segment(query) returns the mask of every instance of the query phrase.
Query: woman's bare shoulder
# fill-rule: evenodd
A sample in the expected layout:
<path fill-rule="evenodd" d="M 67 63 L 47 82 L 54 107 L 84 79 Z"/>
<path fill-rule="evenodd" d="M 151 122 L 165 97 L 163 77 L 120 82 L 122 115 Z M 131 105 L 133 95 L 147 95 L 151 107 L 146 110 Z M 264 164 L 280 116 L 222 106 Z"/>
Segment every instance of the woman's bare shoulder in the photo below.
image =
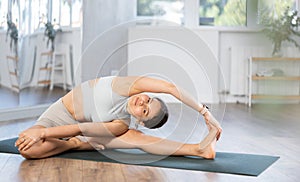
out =
<path fill-rule="evenodd" d="M 114 78 L 113 83 L 113 84 L 124 85 L 131 85 L 135 83 L 137 81 L 143 77 L 141 76 L 118 76 Z"/>

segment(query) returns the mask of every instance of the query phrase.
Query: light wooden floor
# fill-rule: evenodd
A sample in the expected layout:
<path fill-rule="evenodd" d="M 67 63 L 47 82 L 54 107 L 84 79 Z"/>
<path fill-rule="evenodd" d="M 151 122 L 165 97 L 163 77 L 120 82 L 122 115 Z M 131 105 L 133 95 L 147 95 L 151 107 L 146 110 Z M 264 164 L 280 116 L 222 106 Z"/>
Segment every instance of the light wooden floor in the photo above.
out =
<path fill-rule="evenodd" d="M 170 181 L 218 181 L 222 182 L 227 181 L 261 181 L 280 182 L 299 181 L 300 177 L 299 169 L 300 169 L 300 132 L 300 104 L 282 105 L 255 105 L 250 109 L 241 104 L 227 104 L 226 107 L 222 105 L 213 106 L 213 111 L 221 122 L 224 130 L 222 137 L 217 145 L 217 151 L 262 154 L 279 156 L 281 158 L 259 176 L 255 177 L 207 172 L 160 168 L 156 167 L 147 167 L 128 165 L 76 160 L 51 158 L 39 160 L 24 160 L 20 155 L 6 154 L 0 154 L 0 181 L 6 182 L 31 181 L 29 182 L 42 181 L 70 181 L 74 182 L 79 181 Z M 178 132 L 175 139 L 183 138 L 193 142 L 198 138 L 197 133 L 203 136 L 203 125 L 195 126 L 195 120 L 191 111 L 187 111 L 183 107 L 183 113 L 187 113 L 180 120 L 185 126 L 194 125 L 193 136 L 189 135 L 191 127 L 179 127 L 186 132 Z M 0 139 L 9 138 L 17 135 L 18 132 L 29 126 L 34 122 L 34 118 L 18 121 L 0 123 Z M 172 117 L 169 123 L 176 123 L 176 118 L 180 117 L 182 108 L 180 105 L 170 105 Z M 198 120 L 199 123 L 203 121 Z"/>

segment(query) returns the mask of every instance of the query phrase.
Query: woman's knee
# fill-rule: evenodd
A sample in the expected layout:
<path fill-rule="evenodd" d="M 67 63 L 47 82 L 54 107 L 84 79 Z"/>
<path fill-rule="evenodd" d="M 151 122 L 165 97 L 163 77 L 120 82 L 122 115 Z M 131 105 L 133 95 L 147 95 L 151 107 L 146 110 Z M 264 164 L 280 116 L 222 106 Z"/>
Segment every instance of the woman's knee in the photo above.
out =
<path fill-rule="evenodd" d="M 34 151 L 29 149 L 30 150 L 23 151 L 19 151 L 22 156 L 27 159 L 35 159 L 40 158 L 38 153 Z"/>
<path fill-rule="evenodd" d="M 27 159 L 35 159 L 42 158 L 43 155 L 42 150 L 39 149 L 39 146 L 41 146 L 41 143 L 39 142 L 35 144 L 28 149 L 24 151 L 25 150 L 21 150 L 19 151 L 22 156 Z"/>

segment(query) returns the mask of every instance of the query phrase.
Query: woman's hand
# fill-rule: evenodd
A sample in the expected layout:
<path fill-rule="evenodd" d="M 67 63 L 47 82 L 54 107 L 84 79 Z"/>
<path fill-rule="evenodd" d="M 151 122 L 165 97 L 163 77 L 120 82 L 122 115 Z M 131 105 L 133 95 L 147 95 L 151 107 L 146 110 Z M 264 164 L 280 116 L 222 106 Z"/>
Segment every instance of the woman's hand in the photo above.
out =
<path fill-rule="evenodd" d="M 208 111 L 206 112 L 205 112 L 203 116 L 204 116 L 205 121 L 209 129 L 211 128 L 209 127 L 215 127 L 219 130 L 218 131 L 216 138 L 218 141 L 222 132 L 222 128 L 220 124 L 219 123 L 209 111 Z"/>
<path fill-rule="evenodd" d="M 22 150 L 24 151 L 28 150 L 32 145 L 38 142 L 42 139 L 44 138 L 45 134 L 45 128 L 32 128 L 24 131 L 19 134 L 19 137 L 15 144 L 16 148 L 17 146 L 20 152 Z"/>

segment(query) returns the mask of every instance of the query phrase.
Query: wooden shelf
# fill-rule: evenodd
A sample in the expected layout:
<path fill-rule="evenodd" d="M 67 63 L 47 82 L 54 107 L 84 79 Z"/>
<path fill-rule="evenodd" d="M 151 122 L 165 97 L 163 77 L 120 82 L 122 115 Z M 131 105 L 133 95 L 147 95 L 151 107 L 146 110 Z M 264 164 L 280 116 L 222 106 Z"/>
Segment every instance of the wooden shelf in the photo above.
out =
<path fill-rule="evenodd" d="M 12 87 L 18 90 L 19 90 L 19 86 L 17 85 L 12 85 Z"/>
<path fill-rule="evenodd" d="M 300 95 L 263 95 L 256 94 L 252 95 L 252 98 L 255 99 L 276 99 L 274 100 L 282 99 L 286 99 L 293 100 L 300 99 Z"/>
<path fill-rule="evenodd" d="M 9 60 L 18 61 L 18 57 L 11 56 L 7 56 L 5 57 Z"/>
<path fill-rule="evenodd" d="M 53 51 L 47 51 L 49 52 L 45 52 L 41 53 L 41 56 L 52 56 L 53 55 Z"/>
<path fill-rule="evenodd" d="M 300 61 L 300 58 L 296 57 L 298 58 L 294 57 L 252 57 L 252 61 Z"/>
<path fill-rule="evenodd" d="M 17 76 L 17 73 L 15 72 L 9 72 L 10 75 Z"/>
<path fill-rule="evenodd" d="M 37 84 L 50 84 L 51 82 L 51 80 L 42 80 L 37 82 L 39 83 Z"/>
<path fill-rule="evenodd" d="M 300 80 L 300 76 L 252 76 L 252 80 L 291 80 L 291 81 L 293 80 L 298 81 Z"/>
<path fill-rule="evenodd" d="M 40 70 L 51 71 L 52 68 L 50 67 L 41 67 Z"/>
<path fill-rule="evenodd" d="M 253 100 L 257 99 L 274 100 L 300 100 L 300 94 L 296 95 L 284 95 L 288 93 L 279 91 L 277 93 L 269 94 L 267 93 L 263 94 L 259 94 L 258 90 L 254 91 L 251 89 L 255 88 L 258 89 L 260 85 L 261 84 L 265 84 L 268 86 L 272 86 L 267 84 L 267 82 L 260 82 L 260 80 L 271 81 L 296 81 L 298 82 L 295 82 L 300 84 L 300 78 L 299 71 L 300 57 L 250 57 L 249 60 L 248 75 L 249 73 L 248 80 L 248 106 L 251 107 L 252 101 Z M 290 73 L 290 75 L 286 76 L 258 76 L 253 73 L 258 70 L 259 70 L 259 64 L 260 60 L 261 62 L 266 61 L 264 67 L 265 66 L 271 66 L 274 64 L 280 63 L 284 63 L 285 65 L 288 63 L 292 63 L 289 67 L 293 66 L 294 73 Z M 273 85 L 272 88 L 278 87 L 280 86 L 278 83 L 277 85 Z M 298 89 L 297 91 L 298 93 L 299 87 L 300 86 L 292 86 Z M 256 87 L 253 87 L 253 84 L 256 84 Z M 283 67 L 282 69 L 288 69 L 284 67 Z M 253 66 L 254 63 L 257 66 Z M 299 62 L 296 63 L 295 61 L 299 61 Z M 254 68 L 255 70 L 252 69 Z"/>

